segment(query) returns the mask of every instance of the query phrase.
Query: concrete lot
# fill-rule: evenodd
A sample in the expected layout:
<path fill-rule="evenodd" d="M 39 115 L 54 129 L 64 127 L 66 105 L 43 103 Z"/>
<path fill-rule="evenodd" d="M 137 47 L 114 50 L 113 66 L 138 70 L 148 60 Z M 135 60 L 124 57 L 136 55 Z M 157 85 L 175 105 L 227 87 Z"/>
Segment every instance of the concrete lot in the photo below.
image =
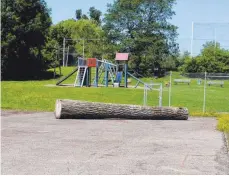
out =
<path fill-rule="evenodd" d="M 18 113 L 11 111 L 2 111 L 2 130 L 1 128 L 2 141 L 1 145 L 2 153 L 1 170 L 2 174 L 19 174 L 23 175 L 28 174 L 82 174 L 184 174 L 229 174 L 229 166 L 228 155 L 226 151 L 224 138 L 222 133 L 215 130 L 216 120 L 212 118 L 191 118 L 187 121 L 133 120 L 55 120 L 53 113 Z"/>

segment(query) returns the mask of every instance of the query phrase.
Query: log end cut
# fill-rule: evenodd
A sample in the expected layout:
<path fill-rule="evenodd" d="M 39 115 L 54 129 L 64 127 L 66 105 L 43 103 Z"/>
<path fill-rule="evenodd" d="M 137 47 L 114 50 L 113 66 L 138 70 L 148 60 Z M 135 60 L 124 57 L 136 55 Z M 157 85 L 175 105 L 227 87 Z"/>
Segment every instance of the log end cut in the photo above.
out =
<path fill-rule="evenodd" d="M 61 100 L 56 100 L 55 108 L 55 112 L 54 112 L 56 119 L 60 119 L 61 117 L 62 105 Z"/>
<path fill-rule="evenodd" d="M 188 108 L 184 107 L 178 107 L 175 114 L 176 114 L 177 118 L 176 116 L 177 120 L 188 120 L 189 114 Z"/>

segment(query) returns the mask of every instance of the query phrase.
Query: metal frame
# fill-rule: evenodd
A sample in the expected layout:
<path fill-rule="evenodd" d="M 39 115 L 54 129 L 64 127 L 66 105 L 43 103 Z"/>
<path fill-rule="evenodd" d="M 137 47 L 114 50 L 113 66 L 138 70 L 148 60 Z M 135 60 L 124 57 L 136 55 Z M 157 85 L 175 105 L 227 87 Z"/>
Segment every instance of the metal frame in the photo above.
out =
<path fill-rule="evenodd" d="M 98 69 L 98 81 L 99 81 L 104 71 L 105 71 L 105 76 L 102 80 L 101 84 L 103 84 L 105 80 L 105 84 L 107 88 L 108 86 L 108 76 L 110 76 L 113 84 L 114 82 L 114 78 L 112 77 L 116 77 L 115 76 L 114 72 L 116 72 L 115 67 L 116 69 L 116 65 L 104 59 L 102 60 L 98 60 L 97 58 L 97 64 L 99 65 L 97 69 Z M 96 74 L 93 82 L 94 85 L 96 85 Z M 108 75 L 106 75 L 106 72 L 108 72 Z M 100 66 L 99 64 L 100 62 Z"/>
<path fill-rule="evenodd" d="M 162 98 L 163 94 L 163 87 L 162 83 L 158 83 L 154 84 L 156 83 L 146 84 L 145 82 L 144 87 L 144 100 L 143 105 L 146 106 L 147 106 L 148 96 L 148 90 L 153 91 L 153 90 L 158 91 L 159 91 L 158 103 L 159 107 L 162 107 L 162 100 L 163 96 Z M 159 86 L 159 88 L 157 89 L 153 88 L 153 86 Z M 150 87 L 152 88 L 149 88 Z"/>
<path fill-rule="evenodd" d="M 138 83 L 142 83 L 142 84 L 147 86 L 147 87 L 151 89 L 153 88 L 141 80 L 136 77 L 132 74 L 128 72 L 127 71 L 127 75 L 128 75 L 133 78 L 137 80 L 138 81 L 136 85 L 135 84 L 135 88 L 140 84 Z"/>
<path fill-rule="evenodd" d="M 217 23 L 216 22 L 214 23 L 200 22 L 193 22 L 192 20 L 192 25 L 191 29 L 192 33 L 191 36 L 191 57 L 193 57 L 193 46 L 194 42 L 193 44 L 194 38 L 194 25 L 197 24 L 202 24 L 217 25 L 215 24 L 222 25 L 229 25 L 228 21 L 227 23 L 219 23 L 221 22 Z M 216 27 L 213 27 L 214 33 L 214 44 L 216 49 L 216 42 L 217 44 L 216 39 L 217 41 L 216 36 Z M 203 40 L 204 39 L 200 39 L 199 40 Z M 198 39 L 196 39 L 194 40 L 198 40 Z M 204 40 L 206 40 L 205 38 Z"/>
<path fill-rule="evenodd" d="M 93 38 L 89 39 L 81 38 L 72 39 L 68 38 L 63 38 L 63 67 L 66 66 L 65 61 L 65 55 L 66 41 L 81 41 L 82 39 L 83 43 L 83 59 L 85 55 L 85 40 L 88 41 L 96 41 L 103 40 L 104 42 L 104 39 L 99 39 Z"/>

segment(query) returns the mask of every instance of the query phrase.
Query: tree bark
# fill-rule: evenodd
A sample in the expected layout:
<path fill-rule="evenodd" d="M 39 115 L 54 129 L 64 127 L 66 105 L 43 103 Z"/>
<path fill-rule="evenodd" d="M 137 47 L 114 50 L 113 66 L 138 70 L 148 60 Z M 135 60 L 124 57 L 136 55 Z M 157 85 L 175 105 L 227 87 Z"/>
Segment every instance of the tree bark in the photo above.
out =
<path fill-rule="evenodd" d="M 104 103 L 92 102 L 73 100 L 56 100 L 55 115 L 56 119 L 103 119 L 107 118 L 126 119 L 161 119 L 184 120 L 188 120 L 188 109 L 181 107 L 154 107 L 146 106 L 132 105 L 120 104 Z"/>

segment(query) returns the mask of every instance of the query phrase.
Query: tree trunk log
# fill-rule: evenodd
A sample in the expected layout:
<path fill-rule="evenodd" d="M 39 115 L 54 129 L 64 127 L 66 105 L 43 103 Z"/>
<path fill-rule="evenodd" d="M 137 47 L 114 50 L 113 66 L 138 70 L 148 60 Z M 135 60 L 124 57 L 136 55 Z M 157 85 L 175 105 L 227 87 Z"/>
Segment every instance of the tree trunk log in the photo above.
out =
<path fill-rule="evenodd" d="M 107 118 L 126 119 L 163 119 L 184 120 L 188 120 L 188 109 L 180 107 L 154 107 L 146 106 L 132 105 L 120 104 L 104 103 L 92 102 L 73 100 L 57 100 L 55 110 L 55 117 L 58 119 L 103 119 Z"/>

